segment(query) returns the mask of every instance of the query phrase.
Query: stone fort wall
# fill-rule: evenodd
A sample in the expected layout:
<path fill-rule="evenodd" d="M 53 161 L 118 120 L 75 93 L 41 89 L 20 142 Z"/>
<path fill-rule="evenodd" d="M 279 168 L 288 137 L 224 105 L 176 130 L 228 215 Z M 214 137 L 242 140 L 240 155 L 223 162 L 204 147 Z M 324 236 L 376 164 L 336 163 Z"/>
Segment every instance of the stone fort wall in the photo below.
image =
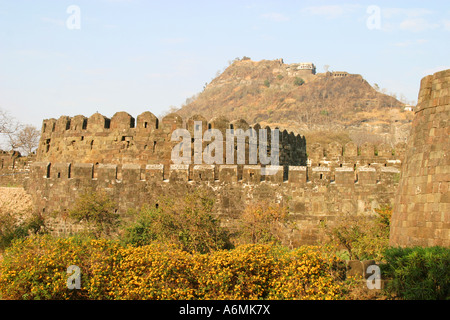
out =
<path fill-rule="evenodd" d="M 347 214 L 358 215 L 374 215 L 374 209 L 385 204 L 392 205 L 400 176 L 401 160 L 395 157 L 405 151 L 400 145 L 399 150 L 387 148 L 383 154 L 384 145 L 378 146 L 367 144 L 358 148 L 351 143 L 344 146 L 334 143 L 326 146 L 316 145 L 307 165 L 285 165 L 277 167 L 274 175 L 261 175 L 261 165 L 179 165 L 159 163 L 106 163 L 37 161 L 31 165 L 31 173 L 25 187 L 34 198 L 35 210 L 49 217 L 49 227 L 57 234 L 76 231 L 79 226 L 72 224 L 65 214 L 80 194 L 86 190 L 106 190 L 117 203 L 117 212 L 125 215 L 128 209 L 139 209 L 143 204 L 155 205 L 161 195 L 177 198 L 199 188 L 204 189 L 216 199 L 214 212 L 223 224 L 233 228 L 247 204 L 268 200 L 288 207 L 289 217 L 295 222 L 296 228 L 286 231 L 293 245 L 318 243 L 319 237 L 319 225 L 321 221 L 333 222 Z"/>
<path fill-rule="evenodd" d="M 176 114 L 170 114 L 164 117 L 161 121 L 150 112 L 145 112 L 139 115 L 136 120 L 126 112 L 118 112 L 110 119 L 97 113 L 88 118 L 81 116 L 69 117 L 64 115 L 58 119 L 43 120 L 40 143 L 37 153 L 37 161 L 64 162 L 123 164 L 158 164 L 171 165 L 171 152 L 178 141 L 171 141 L 172 132 L 177 129 L 187 129 L 191 135 L 192 164 L 194 156 L 194 121 L 201 121 L 203 134 L 207 129 L 218 129 L 222 133 L 224 141 L 223 149 L 225 162 L 225 141 L 227 129 L 254 129 L 257 135 L 261 128 L 260 124 L 249 125 L 243 120 L 230 121 L 222 117 L 206 121 L 202 116 L 194 116 L 186 120 Z M 306 165 L 306 141 L 304 137 L 280 130 L 279 137 L 279 165 Z M 248 139 L 246 139 L 246 160 L 248 165 L 248 154 L 249 148 Z M 271 147 L 271 138 L 268 137 L 268 151 Z M 203 141 L 202 150 L 210 143 Z M 271 128 L 266 127 L 269 136 L 272 132 Z M 238 155 L 235 151 L 235 160 Z"/>
<path fill-rule="evenodd" d="M 445 70 L 422 78 L 417 106 L 408 143 L 403 169 L 392 217 L 390 245 L 411 246 L 450 246 L 450 108 L 450 70 Z"/>
<path fill-rule="evenodd" d="M 30 170 L 30 164 L 35 161 L 35 156 L 31 155 L 26 157 L 22 157 L 19 152 L 14 151 L 8 152 L 0 150 L 0 186 L 21 186 L 24 184 L 24 180 L 28 178 Z"/>

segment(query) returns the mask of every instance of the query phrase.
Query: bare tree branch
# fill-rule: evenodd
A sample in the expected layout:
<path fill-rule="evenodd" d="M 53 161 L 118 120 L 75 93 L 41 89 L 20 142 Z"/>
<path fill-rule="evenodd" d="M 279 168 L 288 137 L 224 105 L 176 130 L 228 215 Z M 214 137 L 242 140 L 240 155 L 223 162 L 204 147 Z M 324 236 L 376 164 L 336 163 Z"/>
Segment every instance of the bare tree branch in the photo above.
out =
<path fill-rule="evenodd" d="M 36 127 L 30 125 L 26 125 L 19 131 L 14 135 L 14 144 L 16 148 L 23 153 L 28 155 L 32 153 L 37 148 L 39 143 L 40 133 Z"/>
<path fill-rule="evenodd" d="M 5 147 L 11 150 L 18 150 L 25 154 L 29 154 L 33 152 L 37 147 L 39 143 L 40 132 L 33 126 L 29 125 L 25 125 L 25 126 L 21 124 L 9 114 L 6 110 L 0 109 L 0 137 L 2 138 L 0 141 Z"/>
<path fill-rule="evenodd" d="M 0 135 L 4 136 L 5 143 L 9 149 L 13 150 L 17 148 L 17 146 L 15 140 L 15 135 L 22 127 L 22 125 L 11 116 L 10 116 L 8 112 L 2 109 L 0 109 Z"/>

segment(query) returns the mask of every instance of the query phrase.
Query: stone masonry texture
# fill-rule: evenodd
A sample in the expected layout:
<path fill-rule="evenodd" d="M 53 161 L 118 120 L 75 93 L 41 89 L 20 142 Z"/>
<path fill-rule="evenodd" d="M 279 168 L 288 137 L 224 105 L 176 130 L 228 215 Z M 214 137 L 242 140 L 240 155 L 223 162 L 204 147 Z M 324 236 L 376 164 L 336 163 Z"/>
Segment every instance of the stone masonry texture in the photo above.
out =
<path fill-rule="evenodd" d="M 417 110 L 416 110 L 407 147 L 399 185 L 395 199 L 395 204 L 392 218 L 390 244 L 397 246 L 450 246 L 450 137 L 450 69 L 424 77 L 421 81 Z"/>

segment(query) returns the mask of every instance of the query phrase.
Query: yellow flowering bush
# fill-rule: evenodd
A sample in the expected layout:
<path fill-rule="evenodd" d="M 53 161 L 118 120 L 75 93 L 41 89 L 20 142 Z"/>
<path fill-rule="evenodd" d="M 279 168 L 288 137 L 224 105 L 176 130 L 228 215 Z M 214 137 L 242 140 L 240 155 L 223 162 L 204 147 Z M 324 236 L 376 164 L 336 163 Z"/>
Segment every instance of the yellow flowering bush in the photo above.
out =
<path fill-rule="evenodd" d="M 162 299 L 166 300 L 171 299 L 190 299 L 194 298 L 194 288 L 195 278 L 193 274 L 193 268 L 194 260 L 192 255 L 173 246 L 167 247 L 160 245 L 146 245 L 148 246 L 122 248 L 120 251 L 121 259 L 110 276 L 110 289 L 108 293 L 108 298 L 119 299 Z"/>
<path fill-rule="evenodd" d="M 48 236 L 35 236 L 16 242 L 4 253 L 4 260 L 0 262 L 0 299 L 200 299 L 335 299 L 342 298 L 343 290 L 342 282 L 333 275 L 339 262 L 338 258 L 321 253 L 317 247 L 304 247 L 294 250 L 271 244 L 254 244 L 242 245 L 230 250 L 220 250 L 207 253 L 189 253 L 178 247 L 152 244 L 139 247 L 127 246 L 111 240 L 70 238 L 59 239 Z M 67 268 L 71 265 L 79 266 L 81 273 L 81 289 L 67 289 Z"/>
<path fill-rule="evenodd" d="M 271 279 L 277 276 L 278 271 L 281 266 L 277 260 L 275 247 L 271 245 L 253 245 L 252 244 L 239 246 L 232 250 L 227 251 L 223 250 L 214 252 L 208 255 L 199 255 L 196 259 L 195 273 L 198 274 L 197 280 L 198 282 L 198 297 L 202 299 L 257 299 L 266 298 L 270 289 Z"/>
<path fill-rule="evenodd" d="M 10 247 L 6 251 L 0 265 L 0 299 L 78 299 L 101 298 L 103 289 L 109 282 L 99 283 L 92 283 L 101 273 L 110 274 L 112 270 L 107 267 L 112 267 L 109 262 L 115 256 L 119 246 L 114 242 L 106 240 L 85 240 L 77 238 L 54 238 L 46 236 L 33 236 L 17 241 Z M 80 267 L 81 279 L 81 290 L 68 290 L 67 285 L 67 268 L 72 265 Z"/>
<path fill-rule="evenodd" d="M 343 293 L 343 289 L 342 285 L 336 281 L 335 271 L 340 261 L 336 256 L 324 257 L 318 247 L 307 247 L 305 246 L 289 252 L 284 255 L 282 261 L 283 266 L 278 277 L 274 277 L 271 285 L 272 291 L 269 298 L 274 299 L 294 299 L 298 300 L 309 299 L 338 299 Z"/>

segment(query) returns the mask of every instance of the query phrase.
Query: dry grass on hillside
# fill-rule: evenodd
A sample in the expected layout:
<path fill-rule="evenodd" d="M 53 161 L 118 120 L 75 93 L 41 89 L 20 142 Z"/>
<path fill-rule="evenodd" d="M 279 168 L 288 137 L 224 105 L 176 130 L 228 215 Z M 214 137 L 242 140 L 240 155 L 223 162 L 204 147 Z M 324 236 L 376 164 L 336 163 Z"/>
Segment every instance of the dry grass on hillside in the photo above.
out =
<path fill-rule="evenodd" d="M 8 213 L 12 213 L 23 216 L 27 215 L 31 212 L 32 204 L 32 200 L 30 195 L 26 193 L 23 188 L 0 187 L 0 214 Z"/>

